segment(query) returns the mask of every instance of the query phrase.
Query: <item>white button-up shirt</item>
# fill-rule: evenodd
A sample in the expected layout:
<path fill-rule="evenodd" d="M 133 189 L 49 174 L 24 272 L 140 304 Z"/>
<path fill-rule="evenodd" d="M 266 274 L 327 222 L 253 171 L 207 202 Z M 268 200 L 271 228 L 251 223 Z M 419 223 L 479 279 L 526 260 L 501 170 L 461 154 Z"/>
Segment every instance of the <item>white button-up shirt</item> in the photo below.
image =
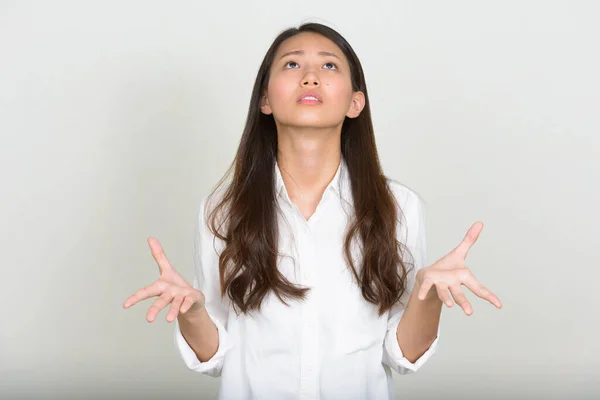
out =
<path fill-rule="evenodd" d="M 439 335 L 425 353 L 413 363 L 404 357 L 397 340 L 396 329 L 405 307 L 398 304 L 382 316 L 378 316 L 377 307 L 364 299 L 345 262 L 343 251 L 345 229 L 352 211 L 352 197 L 346 164 L 343 160 L 312 216 L 307 221 L 289 198 L 279 168 L 275 166 L 277 202 L 281 211 L 278 218 L 280 251 L 292 257 L 279 257 L 278 267 L 287 279 L 294 283 L 311 288 L 305 301 L 288 301 L 288 307 L 271 294 L 265 298 L 260 312 L 236 315 L 227 296 L 221 299 L 218 266 L 218 254 L 224 245 L 209 232 L 206 223 L 208 196 L 202 200 L 194 242 L 194 273 L 193 286 L 205 294 L 207 311 L 218 329 L 219 346 L 215 356 L 201 363 L 182 335 L 176 321 L 175 343 L 187 367 L 193 371 L 221 377 L 219 399 L 258 399 L 262 400 L 313 399 L 329 400 L 342 399 L 394 399 L 391 369 L 403 375 L 416 371 L 430 358 L 437 348 Z M 409 274 L 408 289 L 402 300 L 406 305 L 414 284 L 415 272 L 426 264 L 425 212 L 423 200 L 413 191 L 401 183 L 387 179 L 402 210 L 397 239 L 409 247 L 412 257 L 405 255 L 405 261 L 414 262 L 415 269 Z"/>

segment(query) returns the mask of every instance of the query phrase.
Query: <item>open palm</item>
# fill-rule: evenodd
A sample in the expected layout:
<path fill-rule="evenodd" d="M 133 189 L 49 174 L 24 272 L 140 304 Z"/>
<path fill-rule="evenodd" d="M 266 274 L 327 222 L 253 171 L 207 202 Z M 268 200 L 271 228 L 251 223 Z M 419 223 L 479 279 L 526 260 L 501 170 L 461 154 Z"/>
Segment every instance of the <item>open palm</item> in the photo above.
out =
<path fill-rule="evenodd" d="M 461 286 L 464 285 L 479 297 L 488 301 L 499 309 L 503 306 L 497 296 L 476 280 L 471 271 L 466 267 L 465 263 L 468 252 L 476 241 L 483 227 L 483 223 L 477 221 L 471 227 L 462 241 L 456 248 L 433 264 L 418 271 L 416 282 L 418 286 L 418 298 L 422 300 L 436 296 L 448 307 L 452 307 L 453 303 L 450 294 L 467 315 L 471 315 L 473 311 L 470 303 L 462 291 Z M 436 290 L 429 290 L 434 286 Z"/>
<path fill-rule="evenodd" d="M 147 318 L 148 322 L 152 322 L 160 311 L 168 305 L 172 304 L 166 318 L 168 322 L 174 321 L 180 313 L 184 314 L 191 310 L 194 312 L 203 308 L 205 302 L 205 298 L 203 293 L 195 289 L 177 273 L 168 260 L 162 247 L 158 240 L 154 238 L 149 238 L 148 243 L 150 247 L 152 255 L 158 265 L 160 276 L 155 282 L 137 291 L 124 302 L 123 307 L 128 308 L 147 298 L 158 296 L 150 308 L 147 314 Z"/>

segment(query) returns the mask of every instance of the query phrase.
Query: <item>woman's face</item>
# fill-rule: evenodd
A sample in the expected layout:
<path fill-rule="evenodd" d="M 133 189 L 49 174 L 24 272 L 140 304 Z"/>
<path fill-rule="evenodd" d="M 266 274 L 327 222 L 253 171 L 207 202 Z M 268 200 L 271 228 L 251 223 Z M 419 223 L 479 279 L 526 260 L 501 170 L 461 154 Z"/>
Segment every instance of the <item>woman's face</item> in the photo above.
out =
<path fill-rule="evenodd" d="M 364 106 L 364 94 L 352 91 L 350 67 L 341 49 L 330 40 L 318 34 L 307 32 L 303 32 L 288 39 L 281 44 L 271 65 L 270 74 L 267 90 L 261 99 L 261 111 L 266 114 L 272 114 L 278 126 L 325 128 L 341 125 L 346 116 L 352 118 L 357 117 Z M 307 92 L 312 92 L 319 100 L 302 99 Z"/>

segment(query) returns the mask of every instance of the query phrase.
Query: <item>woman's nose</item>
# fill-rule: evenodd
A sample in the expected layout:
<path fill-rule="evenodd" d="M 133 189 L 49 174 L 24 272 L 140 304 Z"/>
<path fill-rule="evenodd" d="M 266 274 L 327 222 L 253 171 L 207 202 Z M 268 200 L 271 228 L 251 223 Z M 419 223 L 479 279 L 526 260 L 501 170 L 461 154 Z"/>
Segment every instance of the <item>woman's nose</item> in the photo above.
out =
<path fill-rule="evenodd" d="M 307 72 L 303 78 L 302 82 L 302 86 L 317 86 L 320 84 L 319 79 L 316 73 L 312 71 L 308 72 Z"/>
<path fill-rule="evenodd" d="M 318 79 L 315 74 L 314 76 L 308 76 L 304 78 L 302 82 L 302 86 L 317 86 L 320 84 Z"/>

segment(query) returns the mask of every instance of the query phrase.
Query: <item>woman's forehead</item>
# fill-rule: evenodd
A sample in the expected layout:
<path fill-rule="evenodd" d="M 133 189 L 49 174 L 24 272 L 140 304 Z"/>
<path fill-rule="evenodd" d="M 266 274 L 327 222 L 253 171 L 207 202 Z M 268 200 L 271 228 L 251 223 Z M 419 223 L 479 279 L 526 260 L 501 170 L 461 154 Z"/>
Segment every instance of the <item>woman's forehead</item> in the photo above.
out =
<path fill-rule="evenodd" d="M 340 58 L 344 56 L 340 48 L 331 40 L 319 34 L 310 32 L 303 32 L 285 40 L 278 48 L 276 56 L 279 57 L 284 54 L 290 52 L 299 52 L 295 54 L 299 54 L 302 52 L 307 55 L 322 53 L 330 53 L 335 55 Z"/>

